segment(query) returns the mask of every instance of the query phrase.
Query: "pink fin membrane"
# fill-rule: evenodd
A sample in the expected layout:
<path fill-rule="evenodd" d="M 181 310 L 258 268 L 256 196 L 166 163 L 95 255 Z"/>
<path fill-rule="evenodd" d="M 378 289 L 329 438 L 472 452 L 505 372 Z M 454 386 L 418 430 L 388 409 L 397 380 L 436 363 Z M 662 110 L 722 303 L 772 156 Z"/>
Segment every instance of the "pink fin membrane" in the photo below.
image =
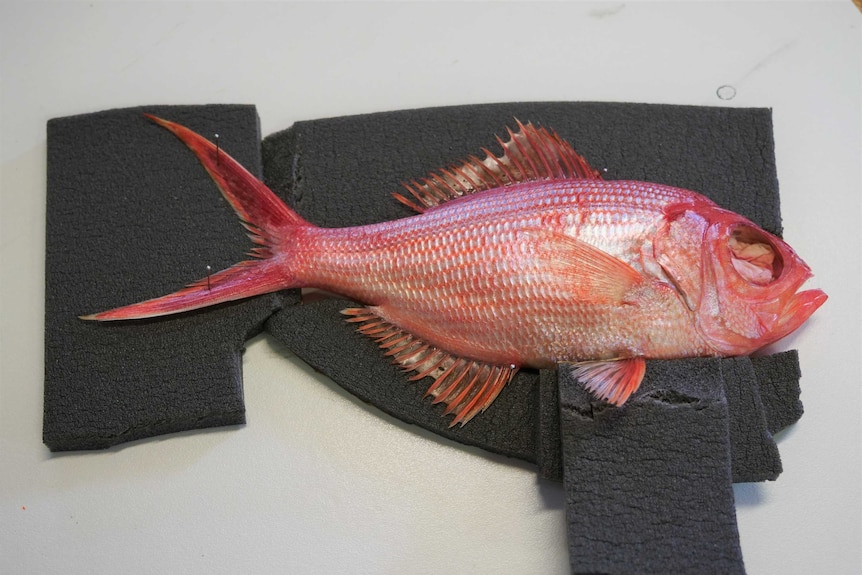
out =
<path fill-rule="evenodd" d="M 583 362 L 575 365 L 573 373 L 585 386 L 592 393 L 598 398 L 617 406 L 623 405 L 628 399 L 639 387 L 645 374 L 646 363 L 643 357 L 634 357 L 632 358 L 615 360 Z"/>

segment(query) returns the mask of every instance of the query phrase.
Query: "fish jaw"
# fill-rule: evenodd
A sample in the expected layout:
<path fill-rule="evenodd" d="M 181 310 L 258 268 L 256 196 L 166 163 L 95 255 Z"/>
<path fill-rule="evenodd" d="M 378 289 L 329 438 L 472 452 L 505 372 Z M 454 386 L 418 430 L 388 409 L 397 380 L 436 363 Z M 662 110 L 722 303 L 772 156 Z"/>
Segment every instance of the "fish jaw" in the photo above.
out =
<path fill-rule="evenodd" d="M 821 290 L 797 291 L 812 275 L 810 268 L 787 243 L 741 216 L 710 204 L 696 202 L 668 208 L 669 222 L 656 240 L 656 257 L 672 281 L 685 296 L 690 308 L 696 312 L 697 328 L 718 356 L 747 355 L 784 337 L 801 326 L 827 298 Z"/>
<path fill-rule="evenodd" d="M 828 298 L 827 294 L 818 288 L 795 293 L 787 302 L 779 318 L 770 341 L 765 342 L 761 347 L 782 339 L 799 328 L 810 318 L 812 314 L 824 304 Z"/>

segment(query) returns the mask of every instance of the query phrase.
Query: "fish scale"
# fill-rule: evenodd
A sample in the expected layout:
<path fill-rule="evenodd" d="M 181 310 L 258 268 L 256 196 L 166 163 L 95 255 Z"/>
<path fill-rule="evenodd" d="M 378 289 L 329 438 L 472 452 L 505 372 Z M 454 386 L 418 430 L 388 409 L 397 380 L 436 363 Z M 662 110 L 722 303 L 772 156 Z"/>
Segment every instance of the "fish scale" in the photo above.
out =
<path fill-rule="evenodd" d="M 486 361 L 544 366 L 549 355 L 557 362 L 596 356 L 596 347 L 601 347 L 606 355 L 633 348 L 653 357 L 667 356 L 668 338 L 648 338 L 655 308 L 645 308 L 641 317 L 626 312 L 624 322 L 615 317 L 622 313 L 613 306 L 585 303 L 572 298 L 555 276 L 537 267 L 529 246 L 514 242 L 518 231 L 537 229 L 542 223 L 567 221 L 575 213 L 586 223 L 581 226 L 549 228 L 543 230 L 572 236 L 606 238 L 600 244 L 609 254 L 638 264 L 643 237 L 659 226 L 663 218 L 660 200 L 671 201 L 681 196 L 674 188 L 645 188 L 646 198 L 638 207 L 610 208 L 614 198 L 624 192 L 624 183 L 599 182 L 582 189 L 553 182 L 535 182 L 486 194 L 472 202 L 450 202 L 420 216 L 343 230 L 315 228 L 306 241 L 320 244 L 307 250 L 317 255 L 307 270 L 297 272 L 301 281 L 371 304 L 415 310 L 416 314 L 433 316 L 432 320 L 410 324 L 410 331 L 423 340 L 449 349 L 453 354 Z M 703 354 L 708 348 L 690 328 L 689 312 L 671 292 L 663 303 L 678 321 L 671 344 L 674 353 Z M 606 222 L 621 213 L 637 223 L 623 226 Z M 499 354 L 500 341 L 512 352 L 508 356 Z"/>
<path fill-rule="evenodd" d="M 181 139 L 198 157 L 249 231 L 255 257 L 166 296 L 92 315 L 82 319 L 113 320 L 161 316 L 293 287 L 315 287 L 342 294 L 363 304 L 342 312 L 361 334 L 371 338 L 414 379 L 432 378 L 428 394 L 462 425 L 489 406 L 521 367 L 551 367 L 560 362 L 576 362 L 575 375 L 598 397 L 620 406 L 638 388 L 645 372 L 645 359 L 748 354 L 796 330 L 827 298 L 821 290 L 797 291 L 812 273 L 785 242 L 695 192 L 665 185 L 632 181 L 607 181 L 555 133 L 527 124 L 508 131 L 509 140 L 497 139 L 503 153 L 470 158 L 403 186 L 409 195 L 394 195 L 420 215 L 354 228 L 322 229 L 304 220 L 227 154 L 188 129 L 168 121 L 151 118 Z"/>

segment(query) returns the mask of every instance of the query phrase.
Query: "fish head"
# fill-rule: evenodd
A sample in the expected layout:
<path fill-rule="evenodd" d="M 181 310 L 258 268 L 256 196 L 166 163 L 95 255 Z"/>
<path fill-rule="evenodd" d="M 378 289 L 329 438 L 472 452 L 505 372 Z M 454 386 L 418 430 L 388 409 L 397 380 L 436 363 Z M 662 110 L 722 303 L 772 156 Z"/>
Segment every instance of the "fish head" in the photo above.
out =
<path fill-rule="evenodd" d="M 698 331 L 718 355 L 744 355 L 749 354 L 786 336 L 802 325 L 828 298 L 820 289 L 798 291 L 812 275 L 810 268 L 786 242 L 739 215 L 705 202 L 701 204 L 679 206 L 666 212 L 667 220 L 653 243 L 657 260 L 694 315 Z"/>

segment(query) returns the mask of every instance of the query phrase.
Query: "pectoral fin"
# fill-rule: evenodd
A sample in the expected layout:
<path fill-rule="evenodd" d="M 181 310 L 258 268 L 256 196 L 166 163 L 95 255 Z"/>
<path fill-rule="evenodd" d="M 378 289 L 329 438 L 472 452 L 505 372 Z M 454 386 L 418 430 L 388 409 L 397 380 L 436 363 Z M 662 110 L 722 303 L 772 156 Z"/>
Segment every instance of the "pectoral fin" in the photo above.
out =
<path fill-rule="evenodd" d="M 522 233 L 534 247 L 540 268 L 555 275 L 555 281 L 567 288 L 572 298 L 585 303 L 621 303 L 629 290 L 644 279 L 640 273 L 623 261 L 587 243 L 560 233 L 538 230 L 527 230 Z"/>

